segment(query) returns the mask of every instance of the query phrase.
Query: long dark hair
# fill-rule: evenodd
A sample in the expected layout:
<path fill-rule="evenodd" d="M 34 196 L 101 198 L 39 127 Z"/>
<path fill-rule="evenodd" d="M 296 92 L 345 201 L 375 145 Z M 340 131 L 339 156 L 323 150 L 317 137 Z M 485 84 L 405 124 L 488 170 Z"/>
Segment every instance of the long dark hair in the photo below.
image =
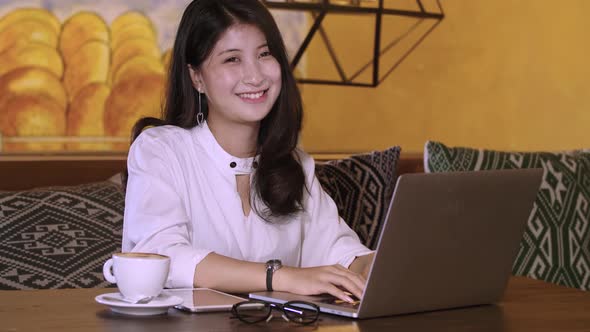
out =
<path fill-rule="evenodd" d="M 197 126 L 198 93 L 192 83 L 188 69 L 188 65 L 198 69 L 212 51 L 223 32 L 235 24 L 250 24 L 259 28 L 265 35 L 270 52 L 281 66 L 282 87 L 278 97 L 270 112 L 261 122 L 257 143 L 258 166 L 253 178 L 254 196 L 252 207 L 257 214 L 268 221 L 275 220 L 299 212 L 302 208 L 303 193 L 305 188 L 305 176 L 301 165 L 294 154 L 301 128 L 303 114 L 301 97 L 290 67 L 284 44 L 278 28 L 268 9 L 259 0 L 194 0 L 186 8 L 181 20 L 173 48 L 162 119 L 148 117 L 140 119 L 132 129 L 132 142 L 139 136 L 143 129 L 149 126 L 172 125 L 188 129 Z M 208 114 L 207 98 L 201 98 L 201 109 L 206 120 Z"/>

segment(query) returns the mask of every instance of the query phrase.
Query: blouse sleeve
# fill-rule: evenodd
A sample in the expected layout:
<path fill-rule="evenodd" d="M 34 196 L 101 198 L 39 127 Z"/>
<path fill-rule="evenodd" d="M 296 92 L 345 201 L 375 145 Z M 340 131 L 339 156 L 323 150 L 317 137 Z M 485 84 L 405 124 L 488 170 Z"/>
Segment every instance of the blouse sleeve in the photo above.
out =
<path fill-rule="evenodd" d="M 302 267 L 306 267 L 339 264 L 348 268 L 356 257 L 373 253 L 362 244 L 357 234 L 339 217 L 337 207 L 333 200 L 322 188 L 315 174 L 315 165 L 313 159 L 305 154 L 301 159 L 306 173 L 309 195 L 305 203 L 305 209 L 308 214 L 308 219 L 305 223 L 304 237 L 302 248 Z"/>
<path fill-rule="evenodd" d="M 165 144 L 147 130 L 135 141 L 130 149 L 128 157 L 128 171 L 129 175 L 126 192 L 123 237 L 123 251 L 144 252 L 156 253 L 169 256 L 171 260 L 169 275 L 165 287 L 172 288 L 193 287 L 194 279 L 194 272 L 197 264 L 212 251 L 193 248 L 191 224 L 185 206 L 185 202 L 178 190 L 179 186 L 181 170 L 177 159 Z"/>

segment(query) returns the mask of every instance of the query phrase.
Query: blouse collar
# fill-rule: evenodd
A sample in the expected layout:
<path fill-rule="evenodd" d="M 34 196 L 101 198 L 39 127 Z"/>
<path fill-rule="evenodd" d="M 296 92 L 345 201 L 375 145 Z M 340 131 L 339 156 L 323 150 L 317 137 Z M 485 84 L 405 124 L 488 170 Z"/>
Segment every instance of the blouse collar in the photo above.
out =
<path fill-rule="evenodd" d="M 226 171 L 231 174 L 237 175 L 246 174 L 252 174 L 257 167 L 259 156 L 244 158 L 235 157 L 227 152 L 221 147 L 208 126 L 207 121 L 204 121 L 200 126 L 196 126 L 195 134 L 198 144 L 200 144 L 210 157 L 216 163 L 217 167 L 225 173 Z"/>

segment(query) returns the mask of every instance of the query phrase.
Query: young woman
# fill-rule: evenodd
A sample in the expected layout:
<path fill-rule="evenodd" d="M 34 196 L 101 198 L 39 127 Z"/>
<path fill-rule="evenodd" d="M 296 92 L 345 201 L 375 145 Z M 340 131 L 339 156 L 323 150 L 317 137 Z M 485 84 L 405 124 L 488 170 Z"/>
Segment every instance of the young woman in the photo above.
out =
<path fill-rule="evenodd" d="M 353 301 L 346 291 L 360 297 L 364 288 L 366 273 L 372 261 L 372 252 L 361 244 L 356 234 L 340 219 L 334 202 L 322 189 L 314 173 L 314 160 L 296 147 L 302 120 L 302 101 L 289 65 L 281 35 L 269 11 L 257 0 L 195 0 L 186 9 L 180 23 L 174 46 L 163 120 L 145 118 L 136 123 L 128 159 L 128 176 L 123 241 L 123 251 L 153 252 L 171 256 L 171 265 L 167 287 L 208 287 L 230 292 L 246 292 L 270 289 L 307 295 L 329 293 L 345 301 Z"/>

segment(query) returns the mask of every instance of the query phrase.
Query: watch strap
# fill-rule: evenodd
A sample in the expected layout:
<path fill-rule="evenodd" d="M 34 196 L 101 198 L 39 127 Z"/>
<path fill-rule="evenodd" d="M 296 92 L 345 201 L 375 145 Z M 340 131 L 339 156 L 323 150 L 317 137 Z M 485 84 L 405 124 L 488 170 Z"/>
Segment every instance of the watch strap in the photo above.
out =
<path fill-rule="evenodd" d="M 272 283 L 274 272 L 281 268 L 282 264 L 280 260 L 270 260 L 266 262 L 266 285 L 267 291 L 273 291 Z"/>
<path fill-rule="evenodd" d="M 266 285 L 267 291 L 273 291 L 272 286 L 272 280 L 273 274 L 272 267 L 268 266 L 267 265 L 266 272 Z"/>

